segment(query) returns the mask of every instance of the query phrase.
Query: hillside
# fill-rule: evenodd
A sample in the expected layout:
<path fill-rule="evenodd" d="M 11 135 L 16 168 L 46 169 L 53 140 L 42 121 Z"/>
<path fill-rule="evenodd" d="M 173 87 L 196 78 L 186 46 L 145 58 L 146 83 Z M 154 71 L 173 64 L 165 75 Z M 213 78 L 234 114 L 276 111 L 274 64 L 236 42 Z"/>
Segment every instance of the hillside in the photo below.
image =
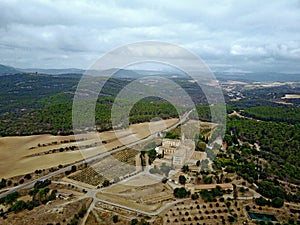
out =
<path fill-rule="evenodd" d="M 20 71 L 16 69 L 13 67 L 8 66 L 0 64 L 0 75 L 7 75 L 19 73 Z"/>

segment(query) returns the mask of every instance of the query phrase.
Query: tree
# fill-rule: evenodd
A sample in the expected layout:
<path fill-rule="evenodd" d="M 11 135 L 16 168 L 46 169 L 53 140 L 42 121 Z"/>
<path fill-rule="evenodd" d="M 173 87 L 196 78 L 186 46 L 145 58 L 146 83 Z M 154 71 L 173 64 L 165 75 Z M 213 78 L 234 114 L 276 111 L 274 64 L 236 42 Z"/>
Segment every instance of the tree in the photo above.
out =
<path fill-rule="evenodd" d="M 221 187 L 217 185 L 216 188 L 212 189 L 211 192 L 214 198 L 215 197 L 222 196 L 223 193 Z"/>
<path fill-rule="evenodd" d="M 6 205 L 11 205 L 16 201 L 19 196 L 20 198 L 20 194 L 18 192 L 14 192 L 10 194 L 9 194 L 5 197 L 0 200 L 0 202 L 2 202 Z"/>
<path fill-rule="evenodd" d="M 78 225 L 79 220 L 76 216 L 78 215 L 75 215 L 72 219 L 70 223 L 70 225 Z"/>
<path fill-rule="evenodd" d="M 11 186 L 12 182 L 12 180 L 8 180 L 7 183 L 8 186 Z"/>
<path fill-rule="evenodd" d="M 6 181 L 7 183 L 6 179 L 2 178 L 1 182 L 0 183 L 0 189 L 6 187 Z"/>
<path fill-rule="evenodd" d="M 27 208 L 27 205 L 25 201 L 21 200 L 17 201 L 9 210 L 15 212 L 19 212 Z"/>
<path fill-rule="evenodd" d="M 268 198 L 273 198 L 277 197 L 284 198 L 285 194 L 284 190 L 280 187 L 276 187 L 274 183 L 269 181 L 263 181 L 258 184 L 259 187 L 257 191 L 264 196 Z"/>
<path fill-rule="evenodd" d="M 87 211 L 86 206 L 87 205 L 83 204 L 79 212 L 78 211 L 78 216 L 81 218 L 83 218 Z"/>
<path fill-rule="evenodd" d="M 152 162 L 156 159 L 157 154 L 156 150 L 154 148 L 148 151 L 147 152 L 149 159 L 149 163 L 151 166 Z"/>
<path fill-rule="evenodd" d="M 57 190 L 52 190 L 50 196 L 48 197 L 48 201 L 51 201 L 56 199 L 56 196 Z"/>
<path fill-rule="evenodd" d="M 185 188 L 181 187 L 183 188 L 175 188 L 174 191 L 174 196 L 178 198 L 183 198 L 189 195 L 189 191 L 188 193 Z"/>
<path fill-rule="evenodd" d="M 204 141 L 200 141 L 198 142 L 196 147 L 198 151 L 201 151 L 205 152 L 206 148 L 206 143 Z"/>
<path fill-rule="evenodd" d="M 168 180 L 165 176 L 162 180 L 162 183 L 165 184 L 166 184 Z"/>
<path fill-rule="evenodd" d="M 136 218 L 131 220 L 131 225 L 137 225 L 138 224 L 138 220 Z"/>
<path fill-rule="evenodd" d="M 20 179 L 19 184 L 23 184 L 24 183 L 24 179 Z"/>
<path fill-rule="evenodd" d="M 269 203 L 268 200 L 264 199 L 266 198 L 260 197 L 255 199 L 255 203 L 260 206 L 264 206 L 268 204 Z"/>
<path fill-rule="evenodd" d="M 183 167 L 181 169 L 182 172 L 185 173 L 189 172 L 190 170 L 188 165 L 183 165 Z"/>
<path fill-rule="evenodd" d="M 212 182 L 212 176 L 207 176 L 203 175 L 203 182 L 206 184 L 211 184 Z"/>
<path fill-rule="evenodd" d="M 276 198 L 272 199 L 271 204 L 272 207 L 279 208 L 283 206 L 284 204 L 284 200 L 283 199 L 279 197 L 274 197 Z"/>
<path fill-rule="evenodd" d="M 214 196 L 207 190 L 202 190 L 200 193 L 200 194 L 202 198 L 203 200 L 204 198 L 204 201 L 212 202 L 214 200 Z"/>
<path fill-rule="evenodd" d="M 35 189 L 29 190 L 28 194 L 33 197 L 32 198 L 34 201 L 34 199 L 36 195 L 39 191 L 39 189 L 37 188 L 33 188 Z"/>
<path fill-rule="evenodd" d="M 184 175 L 180 175 L 179 178 L 179 183 L 183 185 L 186 183 L 186 177 Z"/>
<path fill-rule="evenodd" d="M 108 187 L 110 184 L 109 180 L 104 180 L 102 184 L 104 188 L 105 187 Z"/>
<path fill-rule="evenodd" d="M 41 189 L 39 188 L 43 188 L 51 184 L 51 180 L 45 179 L 47 180 L 42 181 L 38 181 L 34 184 L 34 188 Z"/>
<path fill-rule="evenodd" d="M 71 168 L 71 172 L 73 173 L 76 172 L 77 168 L 74 164 Z"/>
<path fill-rule="evenodd" d="M 237 189 L 234 189 L 233 194 L 234 199 L 236 200 L 238 196 L 238 194 Z"/>
<path fill-rule="evenodd" d="M 143 219 L 139 222 L 139 225 L 149 225 L 151 224 Z"/>
<path fill-rule="evenodd" d="M 227 146 L 231 146 L 233 144 L 231 135 L 229 134 L 227 134 L 224 136 L 224 140 L 227 144 Z"/>
<path fill-rule="evenodd" d="M 25 179 L 30 180 L 32 178 L 31 174 L 26 174 L 24 177 Z"/>
<path fill-rule="evenodd" d="M 113 218 L 113 222 L 116 223 L 118 222 L 118 215 L 114 215 Z"/>
<path fill-rule="evenodd" d="M 46 195 L 49 193 L 50 189 L 47 187 L 45 187 L 45 188 L 39 191 L 38 196 L 39 201 L 43 203 L 46 203 L 47 201 Z"/>
<path fill-rule="evenodd" d="M 171 132 L 167 132 L 165 136 L 165 138 L 174 139 L 179 139 L 179 135 Z"/>
<path fill-rule="evenodd" d="M 228 221 L 231 223 L 235 221 L 233 220 L 235 220 L 233 216 L 228 216 Z"/>
<path fill-rule="evenodd" d="M 227 201 L 226 204 L 227 207 L 229 208 L 231 206 L 231 202 Z"/>
<path fill-rule="evenodd" d="M 288 224 L 295 224 L 295 222 L 294 218 L 289 218 L 288 220 Z M 299 224 L 299 221 L 297 221 L 297 224 Z"/>
<path fill-rule="evenodd" d="M 198 199 L 199 197 L 200 196 L 196 193 L 195 193 L 191 195 L 191 199 L 194 200 Z"/>

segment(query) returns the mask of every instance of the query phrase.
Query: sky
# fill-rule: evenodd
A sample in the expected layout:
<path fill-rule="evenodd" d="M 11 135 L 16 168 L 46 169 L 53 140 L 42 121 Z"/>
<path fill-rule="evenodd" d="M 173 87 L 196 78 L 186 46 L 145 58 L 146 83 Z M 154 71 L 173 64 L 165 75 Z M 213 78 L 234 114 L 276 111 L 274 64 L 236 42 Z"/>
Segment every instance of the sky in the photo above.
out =
<path fill-rule="evenodd" d="M 191 51 L 199 57 L 214 71 L 229 71 L 233 72 L 246 71 L 265 71 L 298 73 L 300 69 L 300 0 L 221 0 L 217 1 L 211 0 L 162 0 L 121 0 L 117 1 L 75 0 L 71 1 L 41 0 L 0 0 L 0 64 L 8 65 L 20 68 L 80 68 L 85 69 L 90 66 L 105 53 L 120 46 L 135 42 L 154 40 L 167 42 L 178 45 Z"/>

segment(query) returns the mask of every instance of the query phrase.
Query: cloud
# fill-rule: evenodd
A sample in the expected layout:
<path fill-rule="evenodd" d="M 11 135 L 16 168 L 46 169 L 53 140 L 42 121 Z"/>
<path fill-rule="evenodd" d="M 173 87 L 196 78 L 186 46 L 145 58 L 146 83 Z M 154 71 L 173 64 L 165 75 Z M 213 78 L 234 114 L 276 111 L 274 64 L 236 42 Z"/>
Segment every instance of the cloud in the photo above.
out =
<path fill-rule="evenodd" d="M 238 55 L 255 56 L 266 56 L 267 54 L 266 50 L 262 47 L 243 46 L 239 45 L 233 45 L 231 48 L 230 53 L 233 55 Z"/>
<path fill-rule="evenodd" d="M 300 67 L 294 62 L 300 59 L 299 51 L 300 45 L 300 5 L 298 0 L 284 1 L 279 0 L 269 1 L 250 0 L 240 1 L 236 0 L 212 1 L 203 1 L 189 0 L 185 1 L 157 0 L 150 1 L 142 0 L 127 1 L 123 0 L 115 1 L 75 0 L 71 2 L 66 0 L 30 0 L 26 1 L 16 0 L 1 0 L 0 5 L 1 10 L 0 19 L 0 63 L 21 67 L 45 67 L 58 68 L 75 67 L 86 68 L 104 53 L 121 45 L 137 41 L 154 40 L 163 41 L 181 45 L 196 53 L 210 66 L 217 69 L 222 65 L 235 69 L 243 69 L 270 68 L 277 68 L 279 64 L 281 70 L 287 69 L 297 71 Z"/>

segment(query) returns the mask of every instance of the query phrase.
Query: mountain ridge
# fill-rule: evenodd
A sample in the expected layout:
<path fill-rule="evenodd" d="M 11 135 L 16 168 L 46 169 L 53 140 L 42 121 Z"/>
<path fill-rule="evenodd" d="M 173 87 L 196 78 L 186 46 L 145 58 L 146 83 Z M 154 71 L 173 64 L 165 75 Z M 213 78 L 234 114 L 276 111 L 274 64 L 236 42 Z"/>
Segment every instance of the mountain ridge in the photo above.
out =
<path fill-rule="evenodd" d="M 300 74 L 291 73 L 271 72 L 246 72 L 248 73 L 240 72 L 219 72 L 214 72 L 215 77 L 219 80 L 233 80 L 251 82 L 293 82 L 300 82 Z M 87 70 L 75 68 L 55 69 L 26 68 L 17 68 L 10 66 L 0 64 L 0 76 L 7 75 L 11 75 L 21 73 L 38 73 L 52 75 L 62 75 L 71 74 L 80 75 L 85 74 L 93 76 L 106 76 L 104 75 L 110 76 L 117 70 L 113 68 L 99 71 L 95 70 Z M 173 71 L 164 71 L 133 69 L 124 69 L 120 68 L 114 75 L 114 77 L 123 78 L 131 78 L 135 79 L 140 77 L 149 76 L 162 76 L 174 78 L 179 78 L 186 75 L 182 73 L 177 73 Z"/>

